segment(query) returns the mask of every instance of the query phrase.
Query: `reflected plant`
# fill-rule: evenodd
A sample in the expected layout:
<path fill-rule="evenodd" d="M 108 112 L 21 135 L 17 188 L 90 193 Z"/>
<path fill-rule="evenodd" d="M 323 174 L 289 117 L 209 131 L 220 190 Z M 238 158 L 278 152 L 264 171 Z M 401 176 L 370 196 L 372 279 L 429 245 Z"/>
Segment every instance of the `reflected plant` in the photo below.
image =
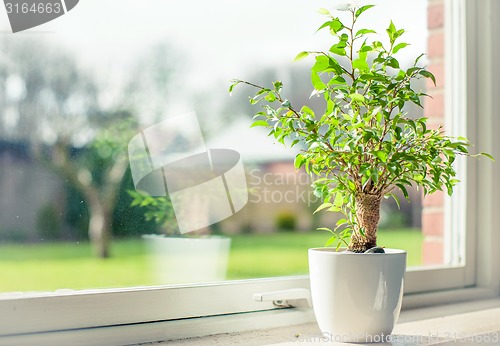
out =
<path fill-rule="evenodd" d="M 164 197 L 151 196 L 145 192 L 133 190 L 127 191 L 132 198 L 131 206 L 136 207 L 145 208 L 144 215 L 146 221 L 153 221 L 160 226 L 163 233 L 170 236 L 180 236 L 180 231 L 179 231 L 172 203 L 168 196 Z"/>
<path fill-rule="evenodd" d="M 315 211 L 325 210 L 342 213 L 344 217 L 339 220 L 333 228 L 319 228 L 332 234 L 326 246 L 338 241 L 337 249 L 343 244 L 355 252 L 364 252 L 377 246 L 376 234 L 380 217 L 380 209 L 383 198 L 394 198 L 399 206 L 399 201 L 393 191 L 398 188 L 408 200 L 407 187 L 413 185 L 422 188 L 425 195 L 444 189 L 451 196 L 454 187 L 458 182 L 453 164 L 458 155 L 492 157 L 484 153 L 473 155 L 468 152 L 469 142 L 465 137 L 453 138 L 445 135 L 442 128 L 432 129 L 427 127 L 427 118 L 413 116 L 406 113 L 405 104 L 412 103 L 422 108 L 421 98 L 429 95 L 413 89 L 412 81 L 424 78 L 436 83 L 434 75 L 419 63 L 423 55 L 418 56 L 411 67 L 403 69 L 395 55 L 410 44 L 399 41 L 405 31 L 397 28 L 392 21 L 386 30 L 388 43 L 378 41 L 375 30 L 357 27 L 358 18 L 374 5 L 358 6 L 349 5 L 339 9 L 347 12 L 349 20 L 344 21 L 324 8 L 318 11 L 327 18 L 318 30 L 328 30 L 333 42 L 327 51 L 305 51 L 298 54 L 295 61 L 311 56 L 315 59 L 311 69 L 312 97 L 321 97 L 324 101 L 324 110 L 317 115 L 308 105 L 297 109 L 284 95 L 282 82 L 276 81 L 268 88 L 246 81 L 234 80 L 229 89 L 231 93 L 236 85 L 245 84 L 258 89 L 257 93 L 249 99 L 251 104 L 263 103 L 263 110 L 254 115 L 253 126 L 264 126 L 270 130 L 269 134 L 282 144 L 289 143 L 292 147 L 299 144 L 305 149 L 295 157 L 295 168 L 305 167 L 306 172 L 317 179 L 313 179 L 314 193 L 324 201 Z"/>

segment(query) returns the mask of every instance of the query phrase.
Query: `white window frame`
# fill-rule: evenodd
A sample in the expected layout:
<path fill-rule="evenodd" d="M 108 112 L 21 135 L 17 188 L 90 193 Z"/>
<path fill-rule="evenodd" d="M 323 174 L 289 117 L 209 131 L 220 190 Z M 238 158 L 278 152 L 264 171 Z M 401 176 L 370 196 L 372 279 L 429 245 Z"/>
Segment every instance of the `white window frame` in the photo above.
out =
<path fill-rule="evenodd" d="M 308 276 L 249 280 L 190 286 L 172 286 L 76 291 L 65 290 L 48 293 L 0 294 L 0 344 L 51 344 L 90 344 L 121 345 L 252 329 L 275 327 L 314 320 L 311 309 L 277 308 L 270 302 L 257 302 L 252 299 L 254 293 L 295 288 L 309 288 Z M 499 167 L 486 160 L 469 159 L 467 163 L 465 212 L 466 216 L 466 264 L 461 266 L 412 269 L 407 272 L 403 308 L 464 300 L 498 296 L 500 284 L 500 252 L 495 244 L 500 244 L 500 232 L 496 231 L 500 224 L 500 213 L 493 209 L 499 205 L 496 196 L 500 196 Z M 500 48 L 492 38 L 500 34 L 500 24 L 490 18 L 490 13 L 500 13 L 500 0 L 447 0 L 447 29 L 453 37 L 467 43 L 463 48 L 463 64 L 458 71 L 463 71 L 462 89 L 454 88 L 452 100 L 465 108 L 467 134 L 474 146 L 500 158 L 500 135 L 494 131 L 500 129 L 500 115 L 495 113 L 500 107 L 500 73 L 493 58 L 500 56 Z M 457 31 L 456 20 L 463 20 L 462 30 Z M 446 85 L 451 86 L 458 81 L 448 80 Z"/>
<path fill-rule="evenodd" d="M 446 124 L 456 133 L 465 133 L 474 145 L 470 151 L 481 150 L 492 154 L 497 157 L 500 146 L 500 137 L 494 131 L 500 129 L 500 116 L 493 111 L 500 107 L 500 86 L 498 81 L 500 74 L 493 59 L 500 53 L 500 48 L 492 38 L 500 34 L 500 26 L 491 20 L 491 14 L 500 10 L 500 2 L 493 0 L 480 1 L 468 0 L 445 0 L 445 30 L 448 43 L 446 47 L 446 101 L 447 111 L 453 113 L 455 122 Z M 499 204 L 494 198 L 500 190 L 500 184 L 493 178 L 499 174 L 497 165 L 482 159 L 470 159 L 462 163 L 465 167 L 465 191 L 461 192 L 464 196 L 453 196 L 460 198 L 460 202 L 454 203 L 452 213 L 447 214 L 454 218 L 446 220 L 447 227 L 465 227 L 465 241 L 450 240 L 454 246 L 463 246 L 465 258 L 464 264 L 452 267 L 438 267 L 431 269 L 410 269 L 406 279 L 407 286 L 405 302 L 410 306 L 473 298 L 498 296 L 500 285 L 500 255 L 494 246 L 500 241 L 500 237 L 495 230 L 500 221 L 500 213 L 495 213 L 494 206 Z M 447 253 L 447 259 L 457 259 L 457 253 Z M 441 291 L 445 293 L 424 294 L 430 292 Z"/>

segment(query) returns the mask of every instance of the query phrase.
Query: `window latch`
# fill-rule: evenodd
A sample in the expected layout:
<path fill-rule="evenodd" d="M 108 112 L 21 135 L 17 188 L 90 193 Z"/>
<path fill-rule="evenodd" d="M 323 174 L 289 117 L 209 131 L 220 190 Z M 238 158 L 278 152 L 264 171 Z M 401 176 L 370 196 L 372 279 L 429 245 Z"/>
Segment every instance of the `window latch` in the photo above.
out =
<path fill-rule="evenodd" d="M 260 293 L 255 293 L 253 296 L 254 300 L 262 302 L 267 301 L 272 301 L 274 306 L 279 308 L 298 307 L 312 307 L 311 300 L 311 295 L 310 290 L 303 288 L 295 288 L 293 289 L 282 290 Z"/>

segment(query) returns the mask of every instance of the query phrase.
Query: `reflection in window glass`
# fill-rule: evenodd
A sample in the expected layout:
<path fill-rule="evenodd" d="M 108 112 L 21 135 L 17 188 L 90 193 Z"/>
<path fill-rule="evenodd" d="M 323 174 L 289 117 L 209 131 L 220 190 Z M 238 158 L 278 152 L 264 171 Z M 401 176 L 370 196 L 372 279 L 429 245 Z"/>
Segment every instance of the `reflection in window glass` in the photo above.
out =
<path fill-rule="evenodd" d="M 328 35 L 314 32 L 322 19 L 316 10 L 327 5 L 321 0 L 292 3 L 281 1 L 265 2 L 187 1 L 174 3 L 148 0 L 151 11 L 142 11 L 144 4 L 120 2 L 120 14 L 109 16 L 116 11 L 115 4 L 86 0 L 60 19 L 30 30 L 30 34 L 2 35 L 0 43 L 0 292 L 137 286 L 307 274 L 307 248 L 323 246 L 329 235 L 314 229 L 334 223 L 337 215 L 313 212 L 320 202 L 310 189 L 311 178 L 293 167 L 294 152 L 272 141 L 261 128 L 248 128 L 256 109 L 248 104 L 249 90 L 237 90 L 231 98 L 228 93 L 229 80 L 237 77 L 265 84 L 282 79 L 292 102 L 317 106 L 310 98 L 309 61 L 291 62 L 299 51 L 327 49 Z M 393 1 L 380 1 L 370 17 L 381 34 L 392 18 L 398 27 L 405 27 L 410 46 L 401 52 L 400 61 L 409 66 L 420 52 L 428 52 L 430 69 L 438 76 L 438 88 L 431 91 L 434 98 L 424 110 L 410 109 L 416 114 L 430 116 L 436 125 L 443 116 L 443 70 L 442 5 L 439 1 L 415 1 L 402 5 Z M 382 246 L 404 248 L 409 252 L 409 265 L 443 263 L 442 197 L 426 198 L 422 214 L 420 191 L 412 190 L 410 203 L 402 202 L 400 209 L 388 199 L 383 207 L 379 241 Z M 203 176 L 203 167 L 216 162 L 218 153 L 209 149 L 225 149 L 237 152 L 239 157 L 232 163 L 217 161 L 220 170 L 213 177 Z M 195 123 L 166 127 L 153 134 L 155 126 L 167 120 L 195 111 Z M 197 185 L 197 193 L 217 196 L 209 205 L 189 198 Z M 175 160 L 184 160 L 170 179 L 164 179 Z M 187 166 L 201 174 L 187 176 L 181 174 Z M 141 186 L 137 184 L 149 174 L 160 174 Z M 160 186 L 164 194 L 145 195 Z M 8 22 L 0 22 L 1 30 L 9 30 Z M 244 175 L 245 190 L 239 173 Z M 233 170 L 239 164 L 244 171 Z"/>

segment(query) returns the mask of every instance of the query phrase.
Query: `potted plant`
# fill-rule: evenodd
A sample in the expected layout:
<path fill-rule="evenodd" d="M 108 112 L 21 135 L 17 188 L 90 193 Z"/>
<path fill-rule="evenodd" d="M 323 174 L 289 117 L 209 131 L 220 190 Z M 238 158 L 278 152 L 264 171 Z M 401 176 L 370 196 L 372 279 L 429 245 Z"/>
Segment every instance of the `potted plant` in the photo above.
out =
<path fill-rule="evenodd" d="M 380 340 L 391 333 L 400 311 L 406 262 L 406 251 L 377 247 L 377 229 L 380 216 L 380 206 L 384 198 L 393 198 L 399 203 L 394 193 L 397 188 L 408 199 L 407 187 L 416 186 L 422 189 L 425 195 L 445 189 L 450 196 L 457 181 L 453 162 L 458 155 L 472 156 L 468 152 L 469 141 L 464 137 L 453 138 L 446 136 L 441 129 L 427 128 L 427 119 L 406 113 L 405 105 L 411 103 L 421 106 L 421 98 L 428 95 L 414 89 L 412 81 L 422 78 L 435 81 L 435 76 L 419 64 L 422 55 L 418 56 L 410 68 L 402 69 L 395 55 L 409 44 L 399 41 L 405 30 L 396 28 L 392 20 L 386 31 L 388 42 L 382 43 L 373 29 L 360 28 L 356 25 L 361 15 L 374 5 L 359 6 L 346 5 L 339 9 L 347 12 L 345 21 L 324 8 L 319 11 L 328 18 L 319 28 L 329 31 L 332 41 L 327 51 L 305 51 L 297 55 L 296 61 L 311 56 L 315 58 L 311 69 L 312 97 L 320 97 L 324 102 L 323 111 L 315 113 L 309 106 L 295 107 L 283 94 L 283 84 L 278 81 L 268 88 L 242 80 L 234 80 L 230 87 L 230 93 L 237 84 L 246 84 L 258 89 L 255 96 L 250 99 L 251 104 L 263 103 L 263 110 L 255 114 L 253 126 L 266 126 L 277 141 L 290 146 L 301 145 L 303 150 L 295 157 L 295 168 L 303 167 L 313 178 L 314 193 L 324 200 L 316 211 L 325 210 L 344 214 L 334 227 L 322 229 L 332 233 L 324 248 L 309 249 L 309 262 L 312 298 L 317 321 L 322 331 L 343 341 L 361 341 Z M 335 249 L 326 247 L 337 242 Z"/>
<path fill-rule="evenodd" d="M 227 268 L 230 246 L 230 237 L 211 235 L 208 228 L 181 235 L 179 229 L 171 200 L 168 196 L 151 196 L 141 190 L 132 190 L 128 192 L 132 198 L 131 206 L 137 206 L 143 208 L 146 221 L 154 221 L 160 228 L 163 234 L 151 234 L 143 235 L 151 260 L 155 281 L 160 284 L 176 284 L 221 281 L 226 279 Z"/>

